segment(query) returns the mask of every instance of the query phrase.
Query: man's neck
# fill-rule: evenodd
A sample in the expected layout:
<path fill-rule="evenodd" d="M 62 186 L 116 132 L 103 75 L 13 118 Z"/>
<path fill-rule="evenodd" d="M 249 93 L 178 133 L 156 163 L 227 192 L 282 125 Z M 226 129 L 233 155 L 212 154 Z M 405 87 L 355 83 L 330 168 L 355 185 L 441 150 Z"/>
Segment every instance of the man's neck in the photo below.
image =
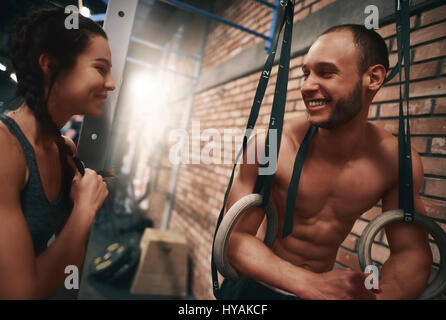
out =
<path fill-rule="evenodd" d="M 363 147 L 366 139 L 365 139 L 367 123 L 368 110 L 365 107 L 357 116 L 347 123 L 334 129 L 330 129 L 319 128 L 315 135 L 315 141 L 317 153 L 331 162 L 344 162 L 349 160 L 357 154 Z"/>

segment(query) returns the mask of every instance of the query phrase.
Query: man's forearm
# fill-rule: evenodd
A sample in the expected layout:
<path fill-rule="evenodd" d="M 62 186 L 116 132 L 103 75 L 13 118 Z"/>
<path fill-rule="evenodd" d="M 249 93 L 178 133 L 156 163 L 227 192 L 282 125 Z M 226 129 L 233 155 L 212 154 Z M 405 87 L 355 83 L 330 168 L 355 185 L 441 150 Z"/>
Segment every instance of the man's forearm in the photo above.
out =
<path fill-rule="evenodd" d="M 409 251 L 397 254 L 392 254 L 382 267 L 381 270 L 379 285 L 380 292 L 376 295 L 378 299 L 382 300 L 387 299 L 391 299 L 395 300 L 400 299 L 415 299 L 422 293 L 425 288 L 430 275 L 431 263 L 431 259 L 417 252 L 411 252 Z"/>
<path fill-rule="evenodd" d="M 232 233 L 228 246 L 228 258 L 230 263 L 241 275 L 283 290 L 296 295 L 302 298 L 306 298 L 307 291 L 311 286 L 312 279 L 314 278 L 315 274 L 303 268 L 298 267 L 282 259 L 275 254 L 259 239 L 246 233 L 236 232 Z"/>

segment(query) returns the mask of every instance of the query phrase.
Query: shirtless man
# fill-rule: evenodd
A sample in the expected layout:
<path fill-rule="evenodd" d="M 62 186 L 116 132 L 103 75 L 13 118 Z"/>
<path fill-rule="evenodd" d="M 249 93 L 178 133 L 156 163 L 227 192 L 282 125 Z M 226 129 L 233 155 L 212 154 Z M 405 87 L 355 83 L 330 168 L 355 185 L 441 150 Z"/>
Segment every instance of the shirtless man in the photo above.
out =
<path fill-rule="evenodd" d="M 277 210 L 279 223 L 277 238 L 271 250 L 262 243 L 265 226 L 263 209 L 253 208 L 244 214 L 233 229 L 227 249 L 228 262 L 246 279 L 238 282 L 224 281 L 222 288 L 228 298 L 250 299 L 275 298 L 288 298 L 285 292 L 305 299 L 413 299 L 422 293 L 429 278 L 432 256 L 428 242 L 428 233 L 417 225 L 399 222 L 388 225 L 385 229 L 391 253 L 380 272 L 379 290 L 375 291 L 365 289 L 364 280 L 369 275 L 349 270 L 333 269 L 338 249 L 359 216 L 371 208 L 381 199 L 383 211 L 398 209 L 398 145 L 396 137 L 367 120 L 370 105 L 375 95 L 384 82 L 388 68 L 388 54 L 384 40 L 375 32 L 358 25 L 348 25 L 332 28 L 325 32 L 314 42 L 304 60 L 303 68 L 304 80 L 301 91 L 307 110 L 307 116 L 288 121 L 284 128 L 277 168 L 273 182 L 270 198 Z M 318 128 L 312 139 L 301 175 L 295 207 L 292 234 L 284 238 L 282 236 L 287 192 L 296 154 L 311 123 Z M 247 164 L 246 155 L 243 164 L 239 166 L 227 203 L 226 210 L 240 198 L 252 192 L 257 176 L 259 164 Z M 423 203 L 418 194 L 423 182 L 423 170 L 419 155 L 412 149 L 415 211 L 425 215 Z M 258 143 L 248 143 L 248 150 L 254 147 Z"/>

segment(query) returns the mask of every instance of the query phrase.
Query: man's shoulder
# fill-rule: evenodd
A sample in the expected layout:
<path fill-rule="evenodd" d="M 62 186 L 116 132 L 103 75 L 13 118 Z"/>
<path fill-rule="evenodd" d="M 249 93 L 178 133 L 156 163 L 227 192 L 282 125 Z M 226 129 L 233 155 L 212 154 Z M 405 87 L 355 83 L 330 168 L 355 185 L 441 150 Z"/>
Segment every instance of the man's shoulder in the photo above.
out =
<path fill-rule="evenodd" d="M 283 134 L 284 140 L 290 142 L 300 144 L 304 138 L 311 124 L 310 123 L 307 116 L 304 114 L 298 115 L 287 118 L 283 128 Z"/>
<path fill-rule="evenodd" d="M 389 156 L 393 156 L 398 153 L 398 141 L 397 137 L 390 132 L 385 129 L 381 126 L 372 122 L 367 122 L 367 142 L 371 145 L 372 149 L 379 149 L 375 151 L 379 151 L 378 155 Z"/>

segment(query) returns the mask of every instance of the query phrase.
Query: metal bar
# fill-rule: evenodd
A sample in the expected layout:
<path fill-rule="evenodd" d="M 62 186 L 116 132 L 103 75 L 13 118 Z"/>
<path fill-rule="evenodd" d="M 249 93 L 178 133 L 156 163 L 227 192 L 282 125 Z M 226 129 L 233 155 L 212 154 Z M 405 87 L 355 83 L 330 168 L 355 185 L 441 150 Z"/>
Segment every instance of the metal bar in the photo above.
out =
<path fill-rule="evenodd" d="M 90 16 L 90 20 L 91 18 L 92 20 L 97 22 L 104 21 L 105 17 L 106 14 L 104 13 L 102 14 L 95 14 Z"/>
<path fill-rule="evenodd" d="M 265 48 L 267 52 L 270 52 L 272 47 L 272 43 L 273 43 L 276 30 L 278 17 L 280 8 L 280 0 L 275 0 L 275 5 L 276 3 L 275 9 L 272 13 L 272 18 L 269 33 L 269 38 L 271 38 L 267 41 L 266 48 Z"/>
<path fill-rule="evenodd" d="M 78 144 L 78 152 L 80 157 L 85 163 L 89 167 L 96 170 L 101 170 L 105 167 L 109 144 L 112 123 L 118 99 L 130 38 L 137 7 L 138 0 L 129 0 L 125 1 L 115 0 L 110 0 L 107 7 L 106 16 L 104 23 L 104 29 L 108 36 L 108 40 L 112 53 L 113 51 L 112 60 L 113 67 L 111 72 L 117 87 L 114 91 L 110 92 L 109 96 L 106 100 L 102 115 L 97 118 L 86 116 L 82 124 L 80 136 Z"/>
<path fill-rule="evenodd" d="M 200 14 L 207 17 L 211 19 L 213 19 L 225 24 L 243 31 L 264 39 L 267 40 L 271 39 L 269 37 L 252 30 L 225 19 L 201 9 L 195 7 L 177 0 L 160 0 L 160 1 L 179 7 L 183 9 L 188 10 L 194 13 Z"/>
<path fill-rule="evenodd" d="M 138 43 L 151 48 L 158 49 L 162 51 L 165 51 L 179 55 L 198 61 L 201 60 L 201 57 L 190 55 L 177 50 L 167 48 L 158 44 L 145 40 L 132 36 L 131 41 Z"/>
<path fill-rule="evenodd" d="M 273 4 L 263 0 L 254 0 L 256 1 L 271 8 L 276 9 L 278 6 L 278 2 L 277 0 L 275 4 Z"/>
<path fill-rule="evenodd" d="M 161 67 L 159 65 L 151 64 L 141 60 L 131 57 L 127 57 L 127 61 L 133 63 L 149 68 L 153 69 L 157 69 L 173 73 L 177 75 L 181 76 L 194 80 L 198 79 L 194 76 L 180 72 L 177 71 L 172 69 Z"/>

